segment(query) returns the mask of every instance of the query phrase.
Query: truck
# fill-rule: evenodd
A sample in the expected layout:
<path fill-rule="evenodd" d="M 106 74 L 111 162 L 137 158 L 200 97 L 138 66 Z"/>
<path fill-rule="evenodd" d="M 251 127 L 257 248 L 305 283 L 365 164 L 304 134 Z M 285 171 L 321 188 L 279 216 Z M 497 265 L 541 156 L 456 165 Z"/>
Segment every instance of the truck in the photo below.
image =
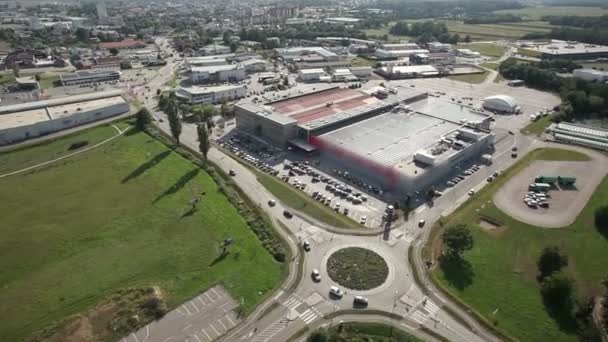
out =
<path fill-rule="evenodd" d="M 559 177 L 553 176 L 548 176 L 540 175 L 536 177 L 535 178 L 535 183 L 540 183 L 555 184 L 558 180 Z"/>
<path fill-rule="evenodd" d="M 538 192 L 546 192 L 550 190 L 551 188 L 551 184 L 545 183 L 533 183 L 529 185 L 528 190 Z"/>
<path fill-rule="evenodd" d="M 576 182 L 576 177 L 564 176 L 559 176 L 558 178 L 558 182 L 560 185 L 571 186 L 575 184 Z"/>

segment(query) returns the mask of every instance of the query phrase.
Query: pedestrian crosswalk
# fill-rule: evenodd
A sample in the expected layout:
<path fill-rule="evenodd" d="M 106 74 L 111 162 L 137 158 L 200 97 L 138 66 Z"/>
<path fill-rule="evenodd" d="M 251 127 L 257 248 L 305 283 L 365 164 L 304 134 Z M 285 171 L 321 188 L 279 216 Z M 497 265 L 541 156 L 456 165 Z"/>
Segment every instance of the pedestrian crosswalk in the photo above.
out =
<path fill-rule="evenodd" d="M 320 314 L 314 307 L 310 307 L 299 316 L 299 318 L 303 320 L 306 325 L 307 323 L 307 325 L 311 323 L 320 316 Z"/>
<path fill-rule="evenodd" d="M 317 227 L 312 225 L 308 225 L 299 229 L 295 234 L 298 239 L 299 240 L 303 241 L 311 238 L 318 234 L 321 230 L 321 229 Z"/>
<path fill-rule="evenodd" d="M 295 294 L 291 294 L 288 298 L 283 304 L 286 307 L 290 310 L 297 308 L 301 303 L 302 305 L 302 300 L 294 295 Z"/>
<path fill-rule="evenodd" d="M 251 342 L 264 342 L 268 341 L 274 337 L 278 333 L 286 327 L 289 323 L 286 317 L 282 319 L 275 322 L 258 334 L 255 337 Z"/>
<path fill-rule="evenodd" d="M 438 306 L 425 296 L 421 300 L 415 308 L 415 309 L 410 311 L 410 318 L 417 323 L 422 325 L 431 318 L 435 316 L 439 310 L 439 306 Z"/>

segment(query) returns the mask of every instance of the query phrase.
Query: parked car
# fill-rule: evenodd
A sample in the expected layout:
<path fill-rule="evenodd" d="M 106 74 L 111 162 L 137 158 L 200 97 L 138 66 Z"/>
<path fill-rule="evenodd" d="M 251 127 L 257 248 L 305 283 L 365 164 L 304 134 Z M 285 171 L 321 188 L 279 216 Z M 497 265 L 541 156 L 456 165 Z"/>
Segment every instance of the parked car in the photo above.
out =
<path fill-rule="evenodd" d="M 302 242 L 302 246 L 305 251 L 309 251 L 311 250 L 311 246 L 309 242 L 305 240 L 305 241 Z"/>
<path fill-rule="evenodd" d="M 294 216 L 293 215 L 290 211 L 286 210 L 283 213 L 283 214 L 286 218 L 290 219 Z"/>
<path fill-rule="evenodd" d="M 231 176 L 235 176 L 236 174 L 237 173 L 233 170 L 229 170 L 229 175 Z"/>
<path fill-rule="evenodd" d="M 268 205 L 271 207 L 274 207 L 276 205 L 276 201 L 271 199 L 271 200 L 268 201 Z"/>
<path fill-rule="evenodd" d="M 425 220 L 421 220 L 418 222 L 418 226 L 422 228 L 425 224 Z"/>

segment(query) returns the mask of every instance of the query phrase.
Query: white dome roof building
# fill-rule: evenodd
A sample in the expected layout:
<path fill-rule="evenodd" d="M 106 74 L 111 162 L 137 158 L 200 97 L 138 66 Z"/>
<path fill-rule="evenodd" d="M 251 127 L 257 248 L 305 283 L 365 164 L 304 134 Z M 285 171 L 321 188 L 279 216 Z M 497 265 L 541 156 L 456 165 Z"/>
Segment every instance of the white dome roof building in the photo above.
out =
<path fill-rule="evenodd" d="M 521 110 L 517 103 L 515 99 L 510 96 L 504 95 L 495 95 L 485 98 L 483 101 L 483 108 L 491 111 L 507 113 L 516 113 Z"/>

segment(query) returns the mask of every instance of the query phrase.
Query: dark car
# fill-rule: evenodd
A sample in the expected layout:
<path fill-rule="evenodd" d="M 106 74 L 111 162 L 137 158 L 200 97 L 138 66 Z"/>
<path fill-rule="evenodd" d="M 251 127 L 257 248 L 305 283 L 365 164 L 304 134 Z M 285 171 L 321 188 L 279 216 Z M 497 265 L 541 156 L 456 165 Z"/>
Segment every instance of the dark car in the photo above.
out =
<path fill-rule="evenodd" d="M 286 218 L 290 219 L 294 216 L 293 215 L 290 211 L 285 210 L 283 213 L 283 214 Z"/>

